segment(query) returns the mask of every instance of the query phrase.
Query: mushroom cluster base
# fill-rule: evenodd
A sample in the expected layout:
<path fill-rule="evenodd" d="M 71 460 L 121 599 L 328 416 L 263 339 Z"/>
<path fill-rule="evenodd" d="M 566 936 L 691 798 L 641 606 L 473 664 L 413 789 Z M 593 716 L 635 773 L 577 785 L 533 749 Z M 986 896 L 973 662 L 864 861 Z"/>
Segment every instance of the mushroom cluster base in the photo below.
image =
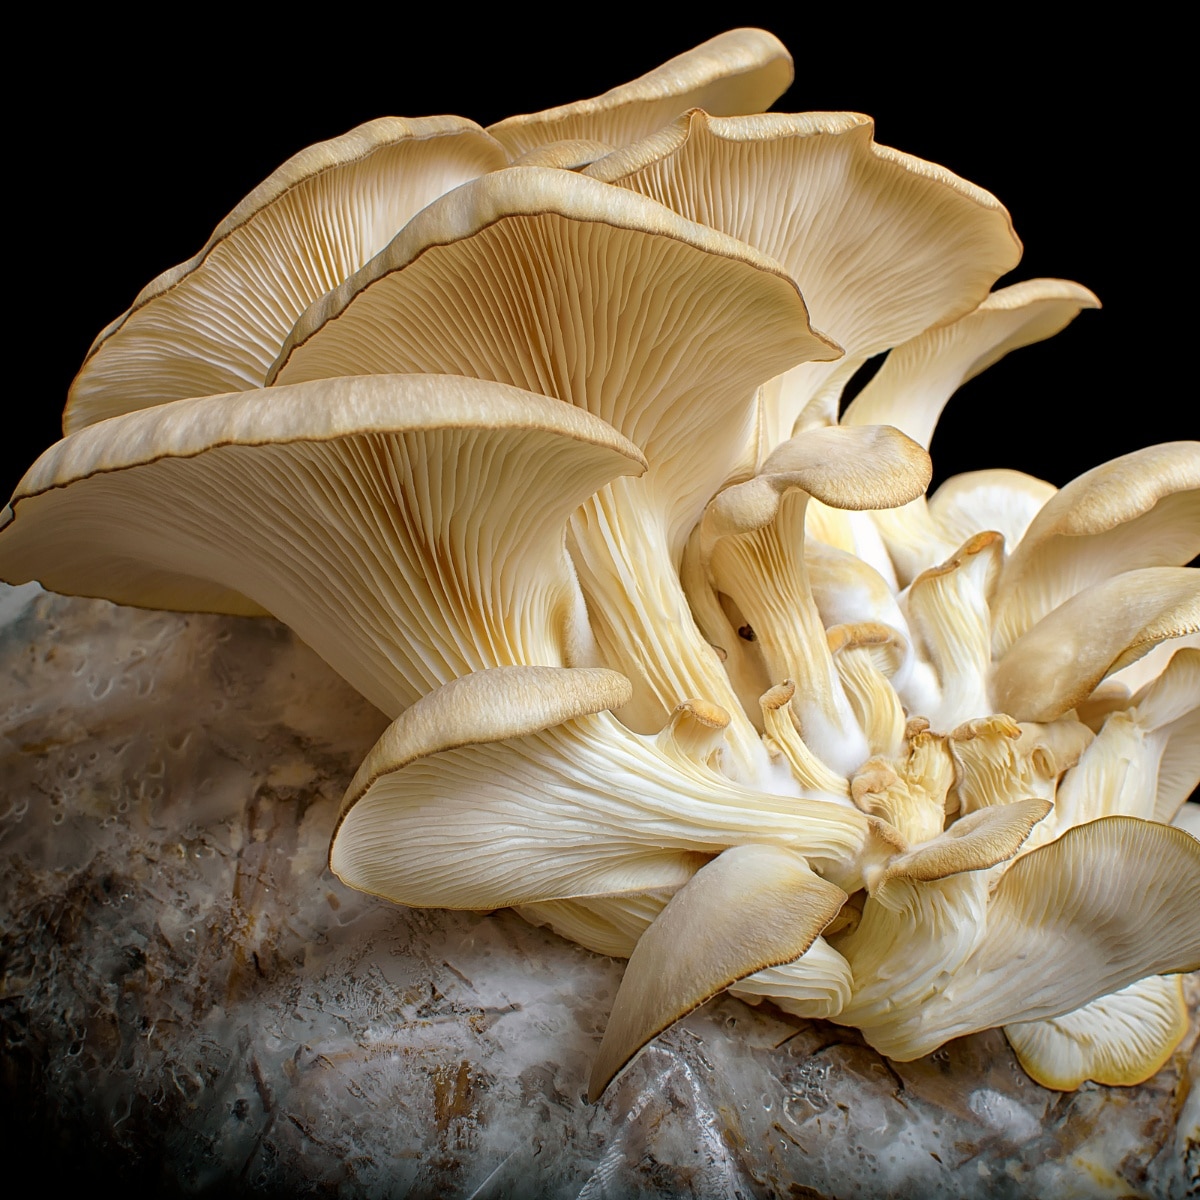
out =
<path fill-rule="evenodd" d="M 0 1004 L 6 1132 L 41 1178 L 151 1185 L 157 1194 L 497 1197 L 1050 1196 L 1184 1196 L 1200 1174 L 1200 1056 L 1195 1025 L 1168 1065 L 1143 1086 L 1052 1093 L 1028 1081 L 998 1030 L 957 1040 L 924 1060 L 894 1065 L 867 1047 L 853 1030 L 719 998 L 655 1041 L 598 1106 L 585 1103 L 586 1080 L 623 968 L 511 915 L 406 910 L 346 889 L 321 868 L 342 789 L 385 721 L 284 629 L 268 620 L 175 615 L 52 596 L 31 585 L 0 589 L 0 844 L 3 848 Z M 1193 1014 L 1200 999 L 1200 975 L 1185 981 Z"/>

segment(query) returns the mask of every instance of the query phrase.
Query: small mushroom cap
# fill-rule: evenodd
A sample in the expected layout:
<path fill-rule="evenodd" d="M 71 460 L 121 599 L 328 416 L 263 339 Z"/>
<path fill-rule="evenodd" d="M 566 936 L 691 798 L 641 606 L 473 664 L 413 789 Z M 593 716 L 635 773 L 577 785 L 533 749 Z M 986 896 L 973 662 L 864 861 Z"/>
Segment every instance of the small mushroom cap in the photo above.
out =
<path fill-rule="evenodd" d="M 631 956 L 592 1072 L 588 1099 L 596 1101 L 616 1074 L 652 1038 L 734 982 L 762 969 L 800 959 L 848 899 L 844 892 L 814 874 L 800 855 L 772 846 L 740 846 L 726 851 L 706 866 L 676 894 L 641 939 Z"/>
<path fill-rule="evenodd" d="M 233 210 L 194 258 L 162 274 L 141 291 L 130 310 L 99 334 L 70 390 L 63 426 L 68 433 L 110 416 L 174 400 L 259 387 L 296 319 L 311 303 L 352 274 L 392 239 L 414 214 L 438 196 L 465 181 L 505 165 L 505 151 L 475 123 L 460 117 L 441 116 L 416 119 L 382 118 L 305 149 L 287 161 Z"/>
<path fill-rule="evenodd" d="M 850 425 L 887 423 L 899 428 L 928 449 L 937 421 L 947 401 L 958 388 L 1013 350 L 1045 339 L 1061 331 L 1083 308 L 1099 308 L 1099 300 L 1085 287 L 1063 280 L 1035 278 L 989 294 L 975 310 L 952 322 L 940 324 L 893 350 L 874 377 L 847 409 L 842 420 Z M 968 530 L 969 535 L 991 525 Z"/>
<path fill-rule="evenodd" d="M 942 834 L 920 846 L 895 856 L 876 881 L 868 881 L 872 894 L 881 903 L 897 905 L 903 902 L 903 892 L 894 886 L 898 881 L 931 882 L 965 872 L 987 870 L 1014 857 L 1033 829 L 1051 810 L 1052 804 L 1046 800 L 1030 799 L 981 809 L 958 819 Z"/>
<path fill-rule="evenodd" d="M 778 39 L 761 29 L 742 28 L 723 33 L 674 58 L 642 76 L 596 97 L 532 114 L 510 117 L 487 129 L 515 158 L 541 145 L 569 139 L 598 140 L 617 147 L 651 133 L 681 113 L 696 106 L 722 115 L 763 111 L 790 87 L 793 77 L 792 57 Z"/>
<path fill-rule="evenodd" d="M 526 736 L 577 717 L 619 707 L 628 702 L 631 692 L 629 681 L 616 672 L 601 668 L 558 668 L 521 665 L 495 668 L 460 677 L 419 699 L 388 727 L 362 762 L 344 794 L 338 825 L 377 780 L 421 758 L 471 744 L 483 744 Z"/>
<path fill-rule="evenodd" d="M 877 758 L 866 761 L 851 781 L 851 795 L 857 807 L 887 822 L 902 839 L 899 848 L 902 855 L 908 853 L 911 844 L 927 843 L 944 835 L 947 815 L 947 793 L 954 780 L 954 765 L 948 750 L 946 737 L 911 724 L 907 729 L 901 724 L 899 753 L 891 760 Z M 886 864 L 874 864 L 868 871 L 868 885 L 873 888 L 884 878 Z M 895 860 L 894 854 L 888 854 L 887 863 Z"/>
<path fill-rule="evenodd" d="M 926 452 L 900 431 L 884 424 L 851 428 L 837 426 L 815 427 L 797 434 L 777 447 L 762 465 L 761 476 L 796 474 L 797 485 L 831 508 L 854 510 L 899 507 L 925 492 L 932 475 L 932 465 Z"/>
<path fill-rule="evenodd" d="M 719 538 L 749 533 L 776 521 L 781 497 L 789 490 L 798 489 L 837 509 L 877 509 L 903 504 L 924 492 L 933 471 L 927 453 L 897 430 L 884 426 L 849 428 L 834 426 L 806 429 L 778 447 L 768 458 L 756 478 L 721 491 L 708 506 L 701 531 L 701 545 L 710 548 Z"/>
<path fill-rule="evenodd" d="M 1063 779 L 1057 791 L 1055 820 L 1061 828 L 1102 816 L 1122 814 L 1169 823 L 1200 781 L 1200 649 L 1184 649 L 1175 654 L 1162 674 L 1109 715 L 1078 763 Z"/>
<path fill-rule="evenodd" d="M 1021 721 L 1052 721 L 1087 698 L 1104 677 L 1137 660 L 1159 642 L 1196 633 L 1200 628 L 1200 572 L 1193 569 L 1163 567 L 1129 571 L 1086 589 L 1053 610 L 1014 643 L 995 668 L 992 691 L 997 707 Z"/>
<path fill-rule="evenodd" d="M 796 716 L 790 705 L 796 694 L 796 685 L 791 679 L 786 679 L 761 694 L 760 707 L 763 715 L 764 741 L 775 752 L 780 753 L 788 765 L 795 781 L 806 792 L 813 792 L 844 800 L 850 796 L 846 777 L 820 759 L 801 737 Z"/>
<path fill-rule="evenodd" d="M 1039 827 L 1038 837 L 1045 837 L 1048 826 L 1054 828 L 1061 811 L 1061 791 L 1055 792 L 1059 777 L 1078 762 L 1094 736 L 1088 726 L 1068 716 L 1047 725 L 1019 724 L 1003 713 L 970 720 L 953 730 L 946 742 L 956 770 L 952 801 L 964 815 L 982 808 L 1035 797 L 1054 801 L 1055 811 L 1050 820 Z"/>
<path fill-rule="evenodd" d="M 1054 485 L 1019 471 L 999 468 L 963 473 L 949 478 L 928 498 L 929 513 L 940 530 L 952 540 L 961 542 L 983 530 L 995 530 L 1001 533 L 1007 546 L 1017 546 L 1039 510 L 1057 493 Z"/>
<path fill-rule="evenodd" d="M 905 637 L 893 626 L 879 622 L 870 621 L 848 624 L 829 625 L 826 631 L 828 645 L 831 653 L 837 656 L 857 650 L 869 651 L 872 664 L 885 677 L 892 677 L 902 666 L 907 647 Z"/>
<path fill-rule="evenodd" d="M 694 698 L 683 702 L 672 712 L 670 720 L 655 740 L 665 754 L 678 756 L 711 765 L 719 755 L 731 717 L 729 712 L 720 706 L 701 698 Z"/>
<path fill-rule="evenodd" d="M 911 630 L 936 673 L 941 695 L 924 713 L 937 729 L 950 730 L 981 713 L 997 710 L 1011 711 L 1006 704 L 992 705 L 988 690 L 991 667 L 991 619 L 989 601 L 1003 561 L 1003 541 L 999 534 L 990 531 L 972 536 L 950 559 L 921 573 L 912 583 L 902 601 Z"/>
<path fill-rule="evenodd" d="M 827 641 L 845 691 L 858 720 L 867 737 L 873 755 L 895 756 L 902 753 L 906 720 L 900 700 L 891 681 L 906 670 L 911 651 L 908 639 L 892 626 L 877 621 L 827 626 Z"/>
<path fill-rule="evenodd" d="M 1072 1092 L 1088 1079 L 1105 1086 L 1131 1086 L 1148 1080 L 1165 1065 L 1188 1031 L 1188 1013 L 1181 976 L 1151 976 L 1073 1011 L 1043 1021 L 1008 1024 L 1003 1029 L 1025 1072 L 1043 1087 Z"/>
<path fill-rule="evenodd" d="M 1094 583 L 1141 568 L 1183 566 L 1200 553 L 1200 441 L 1182 441 L 1146 447 L 1103 464 L 1068 483 L 1041 508 L 1003 567 L 993 602 L 993 652 L 998 658 L 1019 638 L 1055 607 Z"/>

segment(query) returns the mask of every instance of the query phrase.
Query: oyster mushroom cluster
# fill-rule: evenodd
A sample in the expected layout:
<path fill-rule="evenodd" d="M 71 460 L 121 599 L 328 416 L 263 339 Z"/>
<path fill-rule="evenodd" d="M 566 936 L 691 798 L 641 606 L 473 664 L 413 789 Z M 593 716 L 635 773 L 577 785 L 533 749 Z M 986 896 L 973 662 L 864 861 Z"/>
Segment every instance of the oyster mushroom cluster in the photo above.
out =
<path fill-rule="evenodd" d="M 351 781 L 332 840 L 330 866 L 345 883 L 405 905 L 487 910 L 507 906 L 598 952 L 630 958 L 595 1065 L 593 1098 L 656 1033 L 718 992 L 857 1027 L 882 1054 L 910 1060 L 965 1032 L 1002 1026 L 1030 1076 L 1051 1087 L 1140 1082 L 1162 1067 L 1188 1026 L 1179 973 L 1200 968 L 1200 847 L 1187 798 L 1200 776 L 1200 577 L 1185 565 L 1200 552 L 1200 442 L 1153 446 L 1095 468 L 1062 489 L 1009 469 L 957 475 L 926 499 L 932 430 L 954 389 L 1011 350 L 1052 335 L 1097 301 L 1083 286 L 1047 278 L 989 291 L 1020 257 L 1007 211 L 990 195 L 941 168 L 874 143 L 871 121 L 850 113 L 764 114 L 793 79 L 790 55 L 769 33 L 738 29 L 597 98 L 482 128 L 460 117 L 376 120 L 291 158 L 229 214 L 197 256 L 153 281 L 96 340 L 68 396 L 63 437 L 32 466 L 0 520 L 0 575 L 140 607 L 279 617 L 393 721 Z M 865 361 L 889 350 L 885 364 L 843 412 L 842 391 Z"/>

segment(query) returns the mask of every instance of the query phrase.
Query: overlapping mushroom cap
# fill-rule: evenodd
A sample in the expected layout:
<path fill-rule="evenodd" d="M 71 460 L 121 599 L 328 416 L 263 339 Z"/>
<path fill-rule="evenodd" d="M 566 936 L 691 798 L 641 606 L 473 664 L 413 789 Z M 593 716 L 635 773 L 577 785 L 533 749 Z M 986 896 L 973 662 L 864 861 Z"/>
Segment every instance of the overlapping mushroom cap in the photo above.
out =
<path fill-rule="evenodd" d="M 791 82 L 791 58 L 769 33 L 739 29 L 599 98 L 481 128 L 461 118 L 383 119 L 295 156 L 234 210 L 196 257 L 150 284 L 93 346 L 68 399 L 65 438 L 32 467 L 0 520 L 2 576 L 131 604 L 280 617 L 394 721 L 351 781 L 332 841 L 331 867 L 347 883 L 404 904 L 484 909 L 506 906 L 629 965 L 592 1077 L 594 1096 L 648 1039 L 719 991 L 858 1026 L 881 1052 L 908 1059 L 966 1031 L 1003 1025 L 1030 1074 L 1054 1087 L 1140 1080 L 1157 1070 L 1187 1027 L 1176 973 L 1200 967 L 1200 841 L 1173 826 L 1200 774 L 1200 649 L 1173 650 L 1200 636 L 1200 444 L 1183 442 L 1128 454 L 1061 489 L 1004 469 L 953 478 L 926 500 L 932 428 L 955 387 L 1011 350 L 1055 333 L 1096 299 L 1079 285 L 1044 279 L 988 292 L 1020 255 L 1007 213 L 993 197 L 946 171 L 874 143 L 871 122 L 855 114 L 760 114 Z M 885 365 L 838 420 L 841 391 L 862 361 L 890 349 Z"/>

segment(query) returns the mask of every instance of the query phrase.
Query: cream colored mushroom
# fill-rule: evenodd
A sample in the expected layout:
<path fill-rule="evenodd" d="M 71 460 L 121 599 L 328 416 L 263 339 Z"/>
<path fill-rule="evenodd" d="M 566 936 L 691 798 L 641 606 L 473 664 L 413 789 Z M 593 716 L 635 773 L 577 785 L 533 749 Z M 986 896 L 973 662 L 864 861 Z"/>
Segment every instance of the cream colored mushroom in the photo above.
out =
<path fill-rule="evenodd" d="M 1179 442 L 1147 447 L 1098 466 L 1073 480 L 1042 507 L 1005 563 L 993 600 L 993 653 L 998 659 L 1048 612 L 1093 584 L 1139 568 L 1184 566 L 1200 553 L 1200 442 Z"/>
<path fill-rule="evenodd" d="M 1198 969 L 1200 959 L 1200 842 L 1171 827 L 1126 817 L 1110 817 L 1071 828 L 1062 837 L 990 872 L 961 873 L 935 882 L 892 879 L 892 904 L 868 900 L 857 928 L 829 940 L 850 961 L 859 987 L 835 1020 L 857 1026 L 878 1051 L 903 1062 L 926 1054 L 951 1037 L 994 1026 L 1058 1017 L 1151 975 Z"/>
<path fill-rule="evenodd" d="M 1064 329 L 1084 308 L 1099 308 L 1099 301 L 1089 290 L 1069 281 L 1036 278 L 990 293 L 976 309 L 952 322 L 941 322 L 892 351 L 874 377 L 846 410 L 844 424 L 893 424 L 928 450 L 936 424 L 948 400 L 958 388 L 1013 350 L 1047 339 Z"/>
<path fill-rule="evenodd" d="M 900 851 L 907 853 L 910 845 L 922 845 L 939 837 L 945 828 L 948 815 L 948 795 L 955 779 L 954 763 L 945 736 L 929 731 L 926 721 L 919 719 L 910 722 L 902 732 L 903 744 L 900 752 L 890 758 L 882 755 L 865 762 L 851 780 L 851 795 L 858 809 L 887 821 L 904 841 Z"/>
<path fill-rule="evenodd" d="M 842 415 L 843 424 L 893 424 L 928 449 L 938 420 L 948 400 L 958 388 L 1015 349 L 1041 341 L 1063 330 L 1083 309 L 1100 307 L 1095 295 L 1079 285 L 1064 280 L 1035 279 L 1001 289 L 987 296 L 976 309 L 952 322 L 938 324 L 893 350 L 877 373 Z M 947 481 L 942 499 L 931 508 L 922 497 L 900 509 L 875 515 L 901 582 L 907 584 L 921 571 L 946 558 L 970 536 L 996 529 L 1013 545 L 1039 506 L 1054 493 L 1050 486 L 1016 473 L 976 475 L 972 487 L 987 485 L 986 502 L 967 509 L 975 519 L 942 524 L 935 514 L 956 504 L 961 518 L 968 484 Z"/>
<path fill-rule="evenodd" d="M 180 402 L 124 415 L 72 435 L 47 451 L 26 477 L 6 513 L 0 540 L 0 572 L 12 583 L 35 579 L 54 589 L 145 606 L 279 616 L 383 712 L 394 715 L 432 688 L 484 667 L 536 662 L 554 666 L 594 656 L 581 594 L 562 542 L 567 517 L 587 494 L 618 474 L 643 470 L 641 454 L 628 441 L 590 414 L 504 385 L 446 375 L 340 379 Z"/>
<path fill-rule="evenodd" d="M 1172 972 L 1200 966 L 1200 842 L 1180 830 L 1200 768 L 1199 652 L 1150 649 L 1200 636 L 1200 583 L 1182 566 L 1200 549 L 1200 445 L 1182 442 L 1117 459 L 1062 489 L 1003 470 L 954 478 L 925 504 L 931 431 L 952 389 L 1011 349 L 1054 333 L 1095 298 L 1076 285 L 1042 279 L 986 295 L 1020 250 L 1006 212 L 991 196 L 941 169 L 874 144 L 871 122 L 854 114 L 735 115 L 768 104 L 791 81 L 791 58 L 769 33 L 739 29 L 598 98 L 481 128 L 457 118 L 376 121 L 288 162 L 229 216 L 195 259 L 155 281 L 93 347 L 68 404 L 69 436 L 37 463 L 0 519 L 0 573 L 124 602 L 282 618 L 394 720 L 350 784 L 329 854 L 345 882 L 404 904 L 480 909 L 509 905 L 600 952 L 631 956 L 592 1080 L 595 1096 L 650 1037 L 720 990 L 857 1025 L 881 1052 L 911 1058 L 964 1031 L 1002 1025 L 1033 1076 L 1055 1086 L 1145 1078 L 1172 1050 L 1186 1018 Z M 838 426 L 840 390 L 866 357 L 896 347 Z"/>
<path fill-rule="evenodd" d="M 586 173 L 655 198 L 689 218 L 724 231 L 778 259 L 799 283 L 815 325 L 845 348 L 846 358 L 838 363 L 798 366 L 763 391 L 759 462 L 790 435 L 802 413 L 805 425 L 834 422 L 841 388 L 867 357 L 975 309 L 997 278 L 1016 264 L 1020 248 L 1007 213 L 991 195 L 938 167 L 876 144 L 870 119 L 850 113 L 770 114 L 723 118 L 696 111 L 643 141 L 590 165 Z"/>
<path fill-rule="evenodd" d="M 925 712 L 934 701 L 936 684 L 931 667 L 917 661 L 911 630 L 899 604 L 894 585 L 870 565 L 854 554 L 822 541 L 813 533 L 806 510 L 804 558 L 812 594 L 827 633 L 837 626 L 877 625 L 890 631 L 892 652 L 887 654 L 889 678 L 895 689 L 915 698 L 910 704 L 911 712 Z"/>
<path fill-rule="evenodd" d="M 281 353 L 273 378 L 279 382 L 369 372 L 446 371 L 513 383 L 585 408 L 622 431 L 645 452 L 650 469 L 638 486 L 608 488 L 571 518 L 570 543 L 604 661 L 631 678 L 635 694 L 621 718 L 641 733 L 659 729 L 680 700 L 703 696 L 730 711 L 730 766 L 749 781 L 770 772 L 756 735 L 739 706 L 716 657 L 697 631 L 675 572 L 688 533 L 754 433 L 754 387 L 784 363 L 839 353 L 809 329 L 802 299 L 779 265 L 731 238 L 686 221 L 651 200 L 561 171 L 522 167 L 485 176 L 426 208 L 374 262 L 307 312 Z"/>
<path fill-rule="evenodd" d="M 907 885 L 951 879 L 964 874 L 985 871 L 1013 858 L 1034 827 L 1052 808 L 1048 801 L 1031 799 L 981 809 L 958 819 L 943 833 L 906 852 L 893 856 L 885 867 L 869 875 L 867 882 L 871 900 L 885 907 L 902 908 L 909 900 L 912 892 Z"/>
<path fill-rule="evenodd" d="M 756 478 L 725 490 L 713 500 L 692 537 L 684 570 L 694 608 L 710 641 L 736 647 L 731 623 L 705 591 L 726 595 L 748 623 L 765 671 L 755 690 L 760 692 L 786 678 L 799 685 L 791 704 L 807 748 L 836 773 L 847 776 L 868 756 L 868 745 L 842 689 L 808 581 L 804 555 L 804 510 L 811 495 L 835 506 L 865 508 L 901 502 L 923 490 L 929 478 L 926 455 L 904 436 L 886 426 L 857 429 L 819 428 L 804 432 L 777 449 Z M 770 728 L 773 738 L 790 740 L 786 724 Z M 781 710 L 775 704 L 764 708 L 765 722 Z"/>
<path fill-rule="evenodd" d="M 992 686 L 997 707 L 1020 720 L 1051 721 L 1083 701 L 1106 676 L 1135 661 L 1160 642 L 1200 632 L 1200 580 L 1193 569 L 1160 567 L 1128 571 L 1091 587 L 1057 607 L 1014 642 L 995 667 Z"/>
<path fill-rule="evenodd" d="M 962 473 L 947 480 L 928 498 L 928 512 L 938 530 L 954 544 L 960 544 L 981 531 L 991 529 L 1000 533 L 1010 548 L 1018 543 L 1039 511 L 1057 491 L 1053 485 L 1022 472 L 999 468 Z"/>
<path fill-rule="evenodd" d="M 71 388 L 63 424 L 68 433 L 110 416 L 178 399 L 259 387 L 297 318 L 310 304 L 343 281 L 383 248 L 410 218 L 434 198 L 472 178 L 505 165 L 505 150 L 475 123 L 455 116 L 413 119 L 383 118 L 363 125 L 338 138 L 306 148 L 282 165 L 230 213 L 195 257 L 158 277 L 143 289 L 128 312 L 100 332 Z"/>
<path fill-rule="evenodd" d="M 1184 648 L 1174 655 L 1165 671 L 1130 700 L 1127 708 L 1112 713 L 1058 788 L 1053 827 L 1058 830 L 1103 816 L 1122 814 L 1169 824 L 1200 780 L 1200 650 Z"/>
<path fill-rule="evenodd" d="M 1043 1087 L 1073 1091 L 1088 1079 L 1107 1086 L 1128 1086 L 1146 1081 L 1164 1066 L 1187 1033 L 1189 1015 L 1183 992 L 1182 976 L 1150 976 L 1074 1010 L 1046 1020 L 1005 1025 L 1004 1032 L 1025 1071 Z"/>
<path fill-rule="evenodd" d="M 728 988 L 730 994 L 752 1005 L 759 1005 L 766 999 L 784 1011 L 805 1019 L 830 1019 L 845 1006 L 853 990 L 853 976 L 849 963 L 828 942 L 824 936 L 818 936 L 802 956 L 792 962 L 764 968 L 737 981 Z M 836 928 L 848 910 L 844 908 L 827 929 Z"/>
<path fill-rule="evenodd" d="M 747 846 L 730 849 L 700 871 L 672 900 L 640 940 L 629 962 L 591 1076 L 589 1099 L 595 1101 L 630 1057 L 667 1026 L 747 974 L 799 958 L 832 921 L 847 898 L 842 891 L 813 874 L 799 855 L 776 847 Z"/>
<path fill-rule="evenodd" d="M 827 641 L 844 692 L 872 755 L 893 756 L 901 754 L 906 725 L 905 715 L 898 695 L 891 682 L 903 668 L 909 653 L 908 642 L 893 627 L 875 622 L 862 622 L 849 625 L 833 625 L 827 629 Z"/>
<path fill-rule="evenodd" d="M 1035 834 L 1025 851 L 1065 829 L 1108 815 L 1124 815 L 1170 824 L 1200 778 L 1200 650 L 1184 649 L 1175 654 L 1166 670 L 1140 692 L 1125 711 L 1113 711 L 1057 789 L 1054 813 Z M 1155 1073 L 1186 1032 L 1188 1017 L 1179 979 L 1152 976 L 1054 1019 L 1005 1026 L 1005 1032 L 1029 1074 L 1047 1086 L 1071 1089 L 1087 1079 L 1109 1084 L 1136 1084 Z"/>
<path fill-rule="evenodd" d="M 695 106 L 719 114 L 753 113 L 768 108 L 790 85 L 794 74 L 791 56 L 779 40 L 761 29 L 744 28 L 723 33 L 682 54 L 633 81 L 617 87 L 596 98 L 575 102 L 533 114 L 511 117 L 489 127 L 488 133 L 507 148 L 514 159 L 541 148 L 564 142 L 589 142 L 608 151 L 645 136 Z"/>
<path fill-rule="evenodd" d="M 1003 539 L 995 532 L 974 535 L 948 560 L 921 573 L 904 593 L 902 604 L 920 656 L 931 664 L 937 683 L 937 700 L 920 711 L 940 731 L 949 731 L 970 718 L 995 711 L 989 691 L 991 672 L 991 616 L 989 603 L 1003 560 Z"/>
<path fill-rule="evenodd" d="M 739 844 L 770 844 L 794 850 L 829 880 L 851 892 L 862 885 L 866 864 L 879 854 L 871 821 L 850 806 L 741 788 L 707 763 L 708 750 L 694 757 L 666 753 L 656 738 L 631 732 L 604 709 L 617 707 L 616 693 L 595 691 L 596 669 L 547 669 L 530 667 L 473 673 L 424 696 L 396 720 L 364 761 L 346 794 L 330 860 L 337 875 L 353 886 L 410 905 L 483 909 L 678 887 L 705 858 Z M 541 696 L 538 707 L 525 704 L 526 691 Z"/>
<path fill-rule="evenodd" d="M 1025 798 L 1037 798 L 1055 802 L 1055 813 L 1039 825 L 1026 847 L 1050 836 L 1048 831 L 1063 828 L 1056 823 L 1060 811 L 1057 784 L 1063 774 L 1077 763 L 1095 736 L 1087 726 L 1068 716 L 1047 725 L 1020 724 L 1002 713 L 965 722 L 952 731 L 945 742 L 954 765 L 953 807 L 965 815 L 991 805 L 1012 803 Z"/>

